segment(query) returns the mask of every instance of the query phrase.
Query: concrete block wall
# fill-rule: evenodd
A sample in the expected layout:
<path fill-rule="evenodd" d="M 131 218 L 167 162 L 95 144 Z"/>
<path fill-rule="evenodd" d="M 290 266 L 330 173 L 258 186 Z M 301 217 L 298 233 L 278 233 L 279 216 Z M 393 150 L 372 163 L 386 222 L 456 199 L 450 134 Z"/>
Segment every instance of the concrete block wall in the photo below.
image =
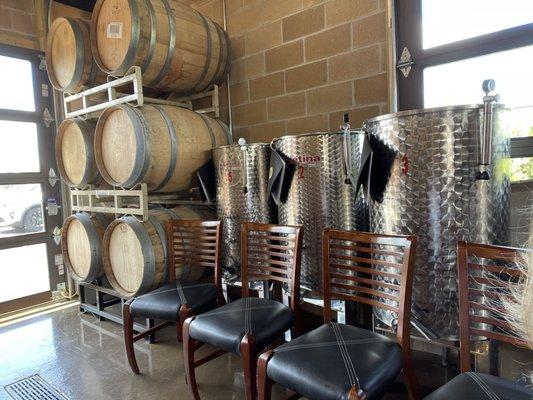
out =
<path fill-rule="evenodd" d="M 267 141 L 282 135 L 318 131 L 337 130 L 342 122 L 343 113 L 348 112 L 353 126 L 360 126 L 363 120 L 389 111 L 388 86 L 387 0 L 226 0 L 227 28 L 232 44 L 231 90 L 234 138 L 243 137 L 252 142 Z M 188 1 L 192 6 L 223 25 L 222 0 Z M 228 119 L 227 104 L 223 105 L 224 119 Z"/>
<path fill-rule="evenodd" d="M 0 43 L 27 48 L 36 49 L 40 49 L 40 35 L 38 34 L 36 12 L 36 5 L 34 0 L 2 0 L 0 3 Z"/>

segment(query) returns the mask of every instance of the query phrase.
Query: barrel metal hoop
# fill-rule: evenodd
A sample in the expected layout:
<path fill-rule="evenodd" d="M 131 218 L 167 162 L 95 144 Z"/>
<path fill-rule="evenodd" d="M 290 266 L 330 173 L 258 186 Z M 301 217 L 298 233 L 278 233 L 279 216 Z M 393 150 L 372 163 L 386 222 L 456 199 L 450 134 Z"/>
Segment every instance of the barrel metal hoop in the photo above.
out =
<path fill-rule="evenodd" d="M 138 47 L 139 49 L 140 33 L 140 23 L 135 23 L 135 20 L 139 20 L 139 11 L 136 0 L 129 0 L 129 4 L 131 12 L 132 23 L 131 26 L 131 34 L 132 39 L 129 44 L 124 60 L 120 66 L 116 69 L 112 71 L 113 75 L 124 75 L 131 67 L 135 65 L 135 60 Z"/>
<path fill-rule="evenodd" d="M 149 13 L 150 19 L 150 32 L 149 49 L 145 60 L 141 66 L 141 72 L 144 73 L 149 66 L 152 60 L 153 55 L 155 50 L 156 38 L 157 34 L 156 29 L 156 20 L 155 11 L 151 0 L 144 0 Z"/>
<path fill-rule="evenodd" d="M 215 29 L 216 29 L 219 40 L 219 55 L 218 64 L 214 75 L 211 81 L 217 77 L 221 72 L 221 68 L 225 68 L 225 66 L 227 59 L 223 59 L 223 43 L 224 37 L 222 32 L 221 34 L 222 28 L 215 24 Z"/>
<path fill-rule="evenodd" d="M 83 34 L 80 28 L 76 22 L 69 18 L 66 18 L 70 24 L 71 27 L 74 33 L 76 44 L 76 63 L 74 73 L 69 85 L 67 85 L 64 89 L 65 92 L 69 92 L 76 89 L 82 78 L 84 64 L 85 60 Z"/>
<path fill-rule="evenodd" d="M 153 191 L 156 192 L 166 186 L 173 174 L 177 162 L 178 142 L 177 144 L 176 132 L 175 128 L 170 118 L 166 112 L 161 106 L 157 105 L 152 106 L 157 109 L 165 121 L 168 128 L 170 143 L 170 149 L 171 157 L 168 169 L 166 174 L 164 178 L 161 182 Z"/>
<path fill-rule="evenodd" d="M 155 274 L 155 255 L 152 243 L 149 234 L 144 226 L 137 218 L 130 216 L 125 216 L 120 219 L 129 226 L 133 230 L 141 245 L 141 249 L 144 257 L 144 265 L 145 267 L 139 291 L 144 291 L 151 288 L 153 284 L 153 278 Z"/>
<path fill-rule="evenodd" d="M 79 276 L 74 270 L 69 256 L 67 250 L 68 246 L 66 236 L 67 230 L 65 230 L 62 236 L 62 246 L 63 254 L 67 256 L 64 259 L 64 263 L 67 267 L 69 271 L 77 280 L 90 282 L 97 277 L 98 269 L 96 263 L 98 263 L 102 255 L 100 242 L 95 228 L 91 221 L 91 216 L 84 212 L 75 214 L 69 218 L 71 222 L 75 219 L 79 221 L 85 229 L 89 240 L 89 246 L 92 257 L 88 275 L 85 277 Z"/>
<path fill-rule="evenodd" d="M 94 154 L 93 135 L 88 133 L 90 129 L 81 129 L 82 134 L 86 150 L 86 154 L 87 160 L 86 168 L 82 179 L 79 186 L 84 186 L 90 183 L 93 177 L 90 174 L 92 169 L 93 170 L 97 168 L 90 168 L 90 163 L 94 164 L 94 159 L 95 161 Z M 89 128 L 87 122 L 80 119 L 76 122 L 87 128 Z"/>
<path fill-rule="evenodd" d="M 225 42 L 227 45 L 226 59 L 225 64 L 224 71 L 219 80 L 218 83 L 219 84 L 223 83 L 225 79 L 227 74 L 229 73 L 231 62 L 231 56 L 230 58 L 231 52 L 231 42 L 228 34 L 225 30 L 221 29 L 222 32 L 225 38 Z"/>
<path fill-rule="evenodd" d="M 174 18 L 174 12 L 172 8 L 167 0 L 161 0 L 167 12 L 169 27 L 170 34 L 168 50 L 166 59 L 163 67 L 158 74 L 147 86 L 154 86 L 158 85 L 168 72 L 173 60 L 176 48 L 176 26 Z"/>
<path fill-rule="evenodd" d="M 163 249 L 164 255 L 164 265 L 168 265 L 167 260 L 168 262 L 167 241 L 165 229 L 165 228 L 162 223 L 153 216 L 151 214 L 148 218 L 148 220 L 154 227 L 161 241 Z M 168 268 L 167 268 L 164 275 L 163 280 L 166 281 L 168 280 Z"/>
<path fill-rule="evenodd" d="M 150 149 L 150 140 L 147 123 L 142 113 L 133 107 L 121 107 L 130 115 L 134 129 L 137 144 L 134 167 L 132 172 L 127 180 L 121 186 L 128 187 L 133 186 L 143 178 L 149 167 Z"/>
<path fill-rule="evenodd" d="M 210 123 L 208 117 L 203 114 L 199 113 L 198 114 L 202 119 L 204 122 L 204 123 L 208 129 L 209 133 L 211 138 L 212 148 L 217 147 L 217 144 L 213 129 L 212 128 Z"/>
<path fill-rule="evenodd" d="M 193 88 L 192 91 L 195 92 L 205 88 L 206 85 L 202 83 L 206 76 L 210 67 L 211 62 L 212 44 L 211 31 L 210 33 L 209 24 L 207 18 L 200 13 L 201 12 L 196 11 L 201 18 L 204 24 L 206 32 L 207 43 L 207 47 L 206 62 L 203 69 L 202 73 L 197 83 Z"/>

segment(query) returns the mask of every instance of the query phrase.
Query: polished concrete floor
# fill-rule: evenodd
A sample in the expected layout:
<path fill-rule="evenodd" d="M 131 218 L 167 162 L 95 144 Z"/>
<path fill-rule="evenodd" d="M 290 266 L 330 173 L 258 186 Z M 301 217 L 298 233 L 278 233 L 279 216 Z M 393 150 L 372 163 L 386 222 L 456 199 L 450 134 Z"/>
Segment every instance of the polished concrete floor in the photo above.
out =
<path fill-rule="evenodd" d="M 127 363 L 122 340 L 122 328 L 113 322 L 102 321 L 90 314 L 81 314 L 75 306 L 0 328 L 0 399 L 10 399 L 3 388 L 6 384 L 37 373 L 72 400 L 83 399 L 187 399 L 183 375 L 182 348 L 175 340 L 175 327 L 164 328 L 158 335 L 158 343 L 152 345 L 144 341 L 136 343 L 136 353 L 142 374 L 138 376 L 132 374 Z M 238 359 L 228 354 L 198 368 L 197 375 L 202 399 L 243 399 L 241 366 Z M 440 366 L 440 357 L 415 352 L 415 364 L 423 395 L 428 393 L 456 374 L 454 367 L 444 368 Z M 403 384 L 399 380 L 386 396 L 386 400 L 407 398 Z M 273 399 L 282 398 L 282 391 L 278 388 Z M 201 349 L 206 352 L 210 349 Z"/>

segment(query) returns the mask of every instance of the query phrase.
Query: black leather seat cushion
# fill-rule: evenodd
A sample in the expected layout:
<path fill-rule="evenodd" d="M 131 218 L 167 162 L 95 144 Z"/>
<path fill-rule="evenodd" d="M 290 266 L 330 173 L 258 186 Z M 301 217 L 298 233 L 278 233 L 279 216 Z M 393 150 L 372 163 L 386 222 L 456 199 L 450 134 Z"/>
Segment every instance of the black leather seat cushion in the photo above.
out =
<path fill-rule="evenodd" d="M 423 400 L 437 400 L 466 399 L 479 400 L 529 400 L 533 399 L 533 390 L 527 388 L 505 379 L 485 374 L 470 372 L 460 374 L 428 396 Z"/>
<path fill-rule="evenodd" d="M 134 299 L 130 306 L 130 313 L 135 317 L 141 317 L 165 320 L 170 321 L 177 321 L 180 309 L 184 301 L 191 309 L 194 314 L 217 307 L 216 306 L 217 294 L 217 289 L 215 285 L 210 283 L 193 282 L 189 282 L 178 280 L 167 284 L 155 290 Z"/>
<path fill-rule="evenodd" d="M 190 336 L 195 339 L 218 347 L 222 349 L 236 354 L 240 354 L 240 342 L 247 332 L 251 333 L 255 340 L 255 349 L 259 351 L 269 345 L 294 325 L 295 318 L 290 308 L 276 301 L 262 298 L 243 298 L 216 309 L 197 316 L 190 326 Z"/>
<path fill-rule="evenodd" d="M 296 339 L 277 348 L 267 367 L 267 375 L 276 382 L 312 400 L 346 399 L 353 382 L 358 382 L 367 395 L 368 400 L 381 398 L 388 386 L 396 379 L 402 368 L 402 352 L 396 342 L 382 335 L 364 329 L 342 324 L 328 323 Z"/>

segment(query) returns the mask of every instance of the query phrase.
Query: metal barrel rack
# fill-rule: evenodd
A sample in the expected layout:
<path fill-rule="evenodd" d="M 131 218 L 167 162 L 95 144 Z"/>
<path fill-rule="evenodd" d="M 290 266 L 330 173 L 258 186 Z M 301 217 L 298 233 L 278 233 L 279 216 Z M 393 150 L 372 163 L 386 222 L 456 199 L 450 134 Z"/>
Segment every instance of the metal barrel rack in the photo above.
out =
<path fill-rule="evenodd" d="M 135 66 L 122 77 L 108 76 L 106 83 L 71 94 L 63 93 L 63 106 L 65 119 L 78 117 L 84 119 L 115 105 L 124 104 L 140 107 L 146 104 L 158 104 L 178 106 L 217 118 L 220 114 L 218 85 L 213 85 L 204 91 L 184 97 L 163 99 L 144 96 L 141 69 Z M 143 221 L 148 221 L 149 205 L 181 205 L 202 204 L 198 192 L 192 191 L 168 194 L 149 194 L 145 183 L 141 183 L 132 188 L 86 186 L 85 188 L 70 188 L 69 195 L 72 213 L 81 212 L 114 214 L 115 218 L 129 214 Z M 123 305 L 126 299 L 100 278 L 90 283 L 79 282 L 80 312 L 95 314 L 101 320 L 109 320 L 122 325 L 122 316 L 108 309 L 117 304 Z M 133 329 L 138 332 L 154 326 L 154 320 L 146 319 L 145 323 L 135 322 Z M 155 334 L 146 337 L 151 342 L 155 341 Z M 94 300 L 90 297 L 94 291 Z"/>

